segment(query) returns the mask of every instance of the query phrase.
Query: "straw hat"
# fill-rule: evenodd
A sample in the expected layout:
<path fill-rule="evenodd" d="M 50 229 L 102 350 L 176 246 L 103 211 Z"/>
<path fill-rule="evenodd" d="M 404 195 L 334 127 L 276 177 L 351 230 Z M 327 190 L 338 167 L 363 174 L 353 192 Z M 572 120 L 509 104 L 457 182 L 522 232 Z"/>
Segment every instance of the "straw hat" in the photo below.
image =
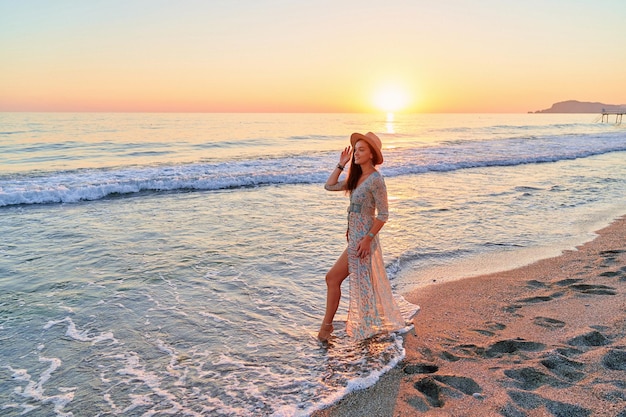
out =
<path fill-rule="evenodd" d="M 383 163 L 384 160 L 382 152 L 382 143 L 378 136 L 372 132 L 368 132 L 368 133 L 364 135 L 360 133 L 353 133 L 350 138 L 351 144 L 353 148 L 359 140 L 364 140 L 373 148 L 376 158 L 375 165 L 379 165 Z"/>

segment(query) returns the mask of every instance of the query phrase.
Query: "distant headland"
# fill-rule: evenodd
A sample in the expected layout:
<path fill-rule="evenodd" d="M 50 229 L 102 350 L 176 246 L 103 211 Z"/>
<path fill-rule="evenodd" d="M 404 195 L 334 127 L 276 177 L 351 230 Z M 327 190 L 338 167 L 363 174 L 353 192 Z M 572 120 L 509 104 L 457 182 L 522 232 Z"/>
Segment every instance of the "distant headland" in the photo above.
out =
<path fill-rule="evenodd" d="M 540 110 L 528 113 L 602 113 L 607 111 L 611 112 L 626 109 L 626 105 L 615 105 L 596 102 L 582 102 L 573 100 L 566 101 L 555 103 L 548 109 Z"/>

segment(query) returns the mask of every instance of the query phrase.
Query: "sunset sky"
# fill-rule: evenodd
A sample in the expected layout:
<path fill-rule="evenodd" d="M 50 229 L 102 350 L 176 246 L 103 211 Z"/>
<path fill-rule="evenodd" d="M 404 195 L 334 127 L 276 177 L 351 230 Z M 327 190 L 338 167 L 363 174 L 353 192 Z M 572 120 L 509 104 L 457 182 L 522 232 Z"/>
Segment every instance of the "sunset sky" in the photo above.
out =
<path fill-rule="evenodd" d="M 350 112 L 373 111 L 448 112 L 523 112 L 548 108 L 554 102 L 572 99 L 626 105 L 626 0 L 358 0 L 87 0 L 0 0 L 0 111 L 152 111 L 237 112 Z M 380 104 L 380 95 L 391 95 L 390 104 Z"/>

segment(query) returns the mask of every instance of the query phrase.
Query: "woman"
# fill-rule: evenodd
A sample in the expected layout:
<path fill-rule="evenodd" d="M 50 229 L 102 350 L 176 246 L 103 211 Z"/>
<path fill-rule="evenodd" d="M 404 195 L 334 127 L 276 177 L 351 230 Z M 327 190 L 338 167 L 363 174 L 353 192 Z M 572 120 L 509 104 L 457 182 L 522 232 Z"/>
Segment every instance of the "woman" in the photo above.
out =
<path fill-rule="evenodd" d="M 324 188 L 330 191 L 344 190 L 350 194 L 350 204 L 348 211 L 347 249 L 341 254 L 326 276 L 327 294 L 326 312 L 317 338 L 323 342 L 328 340 L 333 330 L 333 320 L 341 298 L 341 285 L 345 278 L 350 277 L 350 300 L 346 330 L 349 336 L 356 340 L 362 340 L 380 333 L 399 330 L 405 327 L 405 321 L 392 295 L 391 289 L 385 270 L 382 252 L 377 234 L 388 219 L 388 207 L 386 186 L 382 176 L 374 167 L 383 163 L 382 145 L 380 140 L 374 133 L 370 132 L 366 134 L 354 133 L 350 136 L 353 150 L 351 166 L 346 180 L 339 181 L 339 177 L 346 165 L 350 161 L 351 147 L 347 147 L 341 152 L 339 163 L 329 177 Z"/>

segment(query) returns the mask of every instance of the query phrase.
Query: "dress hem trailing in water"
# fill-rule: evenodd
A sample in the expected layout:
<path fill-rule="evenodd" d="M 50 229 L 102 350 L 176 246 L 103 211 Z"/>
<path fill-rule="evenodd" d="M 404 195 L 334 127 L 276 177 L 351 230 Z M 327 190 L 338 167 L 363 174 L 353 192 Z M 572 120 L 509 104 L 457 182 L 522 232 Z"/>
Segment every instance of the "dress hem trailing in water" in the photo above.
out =
<path fill-rule="evenodd" d="M 388 207 L 386 186 L 382 175 L 376 171 L 351 192 L 348 213 L 348 260 L 350 291 L 350 297 L 346 330 L 347 334 L 354 340 L 363 340 L 379 334 L 400 331 L 407 327 L 406 320 L 415 315 L 419 307 L 415 306 L 409 308 L 405 305 L 407 316 L 403 315 L 398 303 L 392 292 L 390 283 L 385 268 L 379 237 L 375 236 L 371 242 L 371 251 L 368 256 L 361 258 L 357 253 L 358 242 L 368 233 L 372 226 L 375 218 L 385 222 L 388 218 Z M 404 304 L 411 304 L 404 300 Z"/>

